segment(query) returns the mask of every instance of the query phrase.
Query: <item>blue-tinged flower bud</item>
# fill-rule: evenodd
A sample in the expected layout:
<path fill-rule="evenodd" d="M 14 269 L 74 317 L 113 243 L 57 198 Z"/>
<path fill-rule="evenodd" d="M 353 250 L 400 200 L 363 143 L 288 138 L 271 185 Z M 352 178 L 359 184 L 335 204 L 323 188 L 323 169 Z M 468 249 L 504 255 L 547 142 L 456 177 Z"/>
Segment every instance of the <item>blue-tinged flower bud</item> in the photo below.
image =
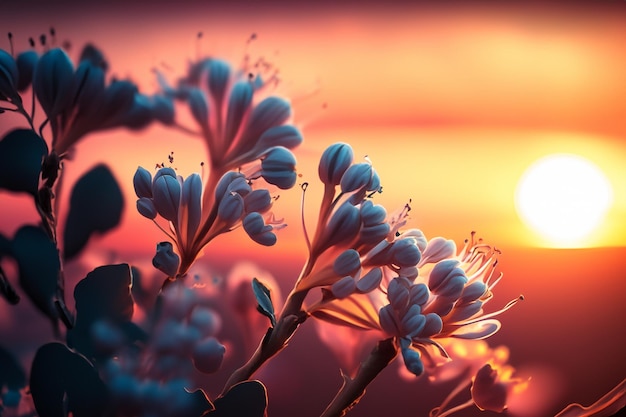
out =
<path fill-rule="evenodd" d="M 268 97 L 256 106 L 252 111 L 248 119 L 241 137 L 241 142 L 245 144 L 244 149 L 252 149 L 257 143 L 262 134 L 270 128 L 281 125 L 287 121 L 291 114 L 291 107 L 289 103 L 282 98 L 274 97 Z"/>
<path fill-rule="evenodd" d="M 189 318 L 189 324 L 201 330 L 204 336 L 213 336 L 220 331 L 222 323 L 220 316 L 214 311 L 212 309 L 201 306 L 195 306 Z"/>
<path fill-rule="evenodd" d="M 476 315 L 482 310 L 483 302 L 479 301 L 475 301 L 469 303 L 460 305 L 456 304 L 449 315 L 446 317 L 446 321 L 450 323 L 454 323 L 466 320 Z"/>
<path fill-rule="evenodd" d="M 323 247 L 326 248 L 341 243 L 352 240 L 358 233 L 361 225 L 359 210 L 354 206 L 345 202 L 334 212 L 324 232 Z"/>
<path fill-rule="evenodd" d="M 422 363 L 419 352 L 409 347 L 402 347 L 401 351 L 404 363 L 407 369 L 412 373 L 417 376 L 419 376 L 423 373 L 424 369 L 423 363 Z"/>
<path fill-rule="evenodd" d="M 291 151 L 283 147 L 275 147 L 270 150 L 262 160 L 262 169 L 261 174 L 268 183 L 275 185 L 282 189 L 290 189 L 295 183 L 297 178 L 295 172 L 295 168 L 296 160 Z"/>
<path fill-rule="evenodd" d="M 245 181 L 245 176 L 239 172 L 233 171 L 229 171 L 221 177 L 216 188 L 215 193 L 215 197 L 218 201 L 225 195 L 231 182 L 238 178 L 244 178 Z"/>
<path fill-rule="evenodd" d="M 257 212 L 251 212 L 245 216 L 242 222 L 243 228 L 253 241 L 254 241 L 265 246 L 271 246 L 275 244 L 277 239 L 275 234 L 272 231 L 273 227 L 265 224 L 263 217 Z"/>
<path fill-rule="evenodd" d="M 225 132 L 224 136 L 225 138 L 226 144 L 230 144 L 239 132 L 241 128 L 241 123 L 251 104 L 253 96 L 253 89 L 249 82 L 244 81 L 236 83 L 231 92 L 228 105 Z"/>
<path fill-rule="evenodd" d="M 359 163 L 350 166 L 343 175 L 340 182 L 342 192 L 347 193 L 361 189 L 370 182 L 372 175 L 372 166 L 368 163 Z"/>
<path fill-rule="evenodd" d="M 0 49 L 0 100 L 7 100 L 13 102 L 19 102 L 21 100 L 17 91 L 19 79 L 18 67 L 12 55 L 5 51 Z"/>
<path fill-rule="evenodd" d="M 379 321 L 382 328 L 387 334 L 394 336 L 401 336 L 400 328 L 397 321 L 397 317 L 393 307 L 390 303 L 379 310 Z"/>
<path fill-rule="evenodd" d="M 404 266 L 406 267 L 401 267 L 397 270 L 398 276 L 404 277 L 408 279 L 408 280 L 412 282 L 416 279 L 419 274 L 419 270 L 418 270 L 417 266 Z"/>
<path fill-rule="evenodd" d="M 348 249 L 340 254 L 335 260 L 333 265 L 333 269 L 336 274 L 341 276 L 344 275 L 352 275 L 358 271 L 361 266 L 360 255 L 356 250 L 352 249 Z"/>
<path fill-rule="evenodd" d="M 246 213 L 250 213 L 254 212 L 263 213 L 270 209 L 272 205 L 272 199 L 270 194 L 268 190 L 264 189 L 258 189 L 252 191 L 244 197 L 244 204 Z"/>
<path fill-rule="evenodd" d="M 142 197 L 136 202 L 138 212 L 143 216 L 147 218 L 152 220 L 156 218 L 157 212 L 152 199 L 146 197 Z"/>
<path fill-rule="evenodd" d="M 395 240 L 391 248 L 391 255 L 393 264 L 402 267 L 408 267 L 417 265 L 421 258 L 421 254 L 418 248 L 417 248 L 415 240 L 410 238 Z"/>
<path fill-rule="evenodd" d="M 385 208 L 381 205 L 374 205 L 371 200 L 365 200 L 361 205 L 361 215 L 364 226 L 372 226 L 380 224 L 384 221 L 387 215 Z"/>
<path fill-rule="evenodd" d="M 372 176 L 365 188 L 368 191 L 379 191 L 381 188 L 380 178 L 375 169 L 372 168 Z"/>
<path fill-rule="evenodd" d="M 229 225 L 231 225 L 238 221 L 244 213 L 244 206 L 243 197 L 236 193 L 227 193 L 224 197 L 220 202 L 218 208 L 218 217 Z"/>
<path fill-rule="evenodd" d="M 165 125 L 170 125 L 174 123 L 175 113 L 174 105 L 172 99 L 168 97 L 160 95 L 154 95 L 152 98 L 152 111 L 154 119 L 157 120 Z"/>
<path fill-rule="evenodd" d="M 180 259 L 178 255 L 173 252 L 173 248 L 171 242 L 159 242 L 156 247 L 157 251 L 152 261 L 153 266 L 163 272 L 169 277 L 175 277 L 180 263 Z"/>
<path fill-rule="evenodd" d="M 213 97 L 219 109 L 220 107 L 223 100 L 230 76 L 230 66 L 224 61 L 212 58 L 208 65 L 208 86 L 210 93 Z"/>
<path fill-rule="evenodd" d="M 347 169 L 352 164 L 353 158 L 353 151 L 349 144 L 342 143 L 337 143 L 328 147 L 322 154 L 318 168 L 319 179 L 326 185 L 338 185 Z"/>
<path fill-rule="evenodd" d="M 433 302 L 428 305 L 428 311 L 434 313 L 435 313 L 441 317 L 443 317 L 450 313 L 454 307 L 457 299 L 454 297 L 447 297 L 438 295 Z"/>
<path fill-rule="evenodd" d="M 456 251 L 456 246 L 454 241 L 445 239 L 441 237 L 435 237 L 429 241 L 422 255 L 422 263 L 436 263 L 444 259 L 449 258 L 455 255 Z"/>
<path fill-rule="evenodd" d="M 357 285 L 357 291 L 361 293 L 368 293 L 379 287 L 383 276 L 381 268 L 375 268 L 371 270 L 358 280 Z"/>
<path fill-rule="evenodd" d="M 354 293 L 356 289 L 356 283 L 353 277 L 347 276 L 339 280 L 334 283 L 331 287 L 331 291 L 334 296 L 338 299 L 342 299 L 347 297 Z"/>
<path fill-rule="evenodd" d="M 387 291 L 387 297 L 391 305 L 398 311 L 404 311 L 408 307 L 409 299 L 409 293 L 410 283 L 405 278 L 396 277 L 390 281 Z"/>
<path fill-rule="evenodd" d="M 506 409 L 507 405 L 507 399 L 508 391 L 505 385 L 497 382 L 497 371 L 492 368 L 490 364 L 486 364 L 477 372 L 472 384 L 471 391 L 472 401 L 482 410 L 494 411 L 500 413 Z"/>
<path fill-rule="evenodd" d="M 162 175 L 155 179 L 153 186 L 153 202 L 158 213 L 165 219 L 173 222 L 177 222 L 181 195 L 181 185 L 177 179 L 169 175 Z"/>
<path fill-rule="evenodd" d="M 184 180 L 183 187 L 183 193 L 182 197 L 183 205 L 185 206 L 187 215 L 187 235 L 191 239 L 195 234 L 201 221 L 202 213 L 201 203 L 202 199 L 202 189 L 203 191 L 202 181 L 200 177 L 197 173 L 193 173 Z"/>
<path fill-rule="evenodd" d="M 48 117 L 51 118 L 57 115 L 65 106 L 74 70 L 73 64 L 65 52 L 59 48 L 53 48 L 42 55 L 37 64 L 33 76 L 33 87 L 37 98 Z"/>
<path fill-rule="evenodd" d="M 207 373 L 214 373 L 220 368 L 226 349 L 215 337 L 210 337 L 197 343 L 193 351 L 192 357 L 194 365 L 200 372 Z"/>
<path fill-rule="evenodd" d="M 443 328 L 443 324 L 442 320 L 440 316 L 434 313 L 429 313 L 425 315 L 426 322 L 424 326 L 418 337 L 422 338 L 426 338 L 431 337 L 441 332 Z"/>
<path fill-rule="evenodd" d="M 101 50 L 92 44 L 86 44 L 82 50 L 80 55 L 79 62 L 88 62 L 92 66 L 100 68 L 106 72 L 108 69 L 108 64 L 104 55 Z"/>
<path fill-rule="evenodd" d="M 438 262 L 431 272 L 428 285 L 430 290 L 437 295 L 444 297 L 457 298 L 460 296 L 465 284 L 467 283 L 467 278 L 462 268 L 458 267 L 459 262 L 453 259 L 449 259 Z"/>
<path fill-rule="evenodd" d="M 203 127 L 208 128 L 209 124 L 209 110 L 207 100 L 204 93 L 200 90 L 195 88 L 190 90 L 187 98 L 192 115 L 197 122 Z"/>
<path fill-rule="evenodd" d="M 103 100 L 101 104 L 101 114 L 99 114 L 99 118 L 102 122 L 103 127 L 110 127 L 120 125 L 129 120 L 129 113 L 132 112 L 135 100 L 135 96 L 139 93 L 136 85 L 129 81 L 122 80 L 112 82 L 105 90 Z"/>
<path fill-rule="evenodd" d="M 414 304 L 410 306 L 410 307 L 403 317 L 401 323 L 402 328 L 405 334 L 409 337 L 413 337 L 418 335 L 424 327 L 426 323 L 426 319 L 424 315 L 421 314 L 421 309 L 419 305 Z"/>
<path fill-rule="evenodd" d="M 166 167 L 164 168 L 160 168 L 156 173 L 153 179 L 152 180 L 153 187 L 159 177 L 166 175 L 174 178 L 178 178 L 177 177 L 176 171 L 172 168 Z"/>
<path fill-rule="evenodd" d="M 458 303 L 462 304 L 465 303 L 469 303 L 479 299 L 486 293 L 488 289 L 486 285 L 481 281 L 475 281 L 464 287 L 460 297 L 459 298 Z"/>
<path fill-rule="evenodd" d="M 18 91 L 25 91 L 32 82 L 34 70 L 37 63 L 39 59 L 39 55 L 33 50 L 29 50 L 20 53 L 17 57 L 16 62 L 19 76 L 17 86 Z"/>
<path fill-rule="evenodd" d="M 378 243 L 385 239 L 388 235 L 390 231 L 390 227 L 388 223 L 381 223 L 376 225 L 368 226 L 364 226 L 360 231 L 360 242 L 364 244 L 368 244 L 373 245 Z"/>
<path fill-rule="evenodd" d="M 298 129 L 291 125 L 279 125 L 271 128 L 265 131 L 261 136 L 257 144 L 259 149 L 269 149 L 273 147 L 280 146 L 290 149 L 294 148 L 302 143 L 303 139 L 302 135 Z"/>
<path fill-rule="evenodd" d="M 244 197 L 248 195 L 251 191 L 251 188 L 246 178 L 242 176 L 243 177 L 237 177 L 233 179 L 227 187 L 225 194 L 232 193 L 236 193 Z"/>
<path fill-rule="evenodd" d="M 410 300 L 410 304 L 416 304 L 422 306 L 429 300 L 430 293 L 427 287 L 424 283 L 417 283 L 419 284 L 412 285 L 409 291 Z"/>
<path fill-rule="evenodd" d="M 144 197 L 148 198 L 152 198 L 152 178 L 150 172 L 143 167 L 139 166 L 136 171 L 133 178 L 133 184 L 136 195 L 140 198 Z"/>
<path fill-rule="evenodd" d="M 136 94 L 134 98 L 133 104 L 129 110 L 121 117 L 119 118 L 120 124 L 131 129 L 139 130 L 145 127 L 152 122 L 154 117 L 152 109 L 152 104 L 149 98 L 142 94 Z"/>

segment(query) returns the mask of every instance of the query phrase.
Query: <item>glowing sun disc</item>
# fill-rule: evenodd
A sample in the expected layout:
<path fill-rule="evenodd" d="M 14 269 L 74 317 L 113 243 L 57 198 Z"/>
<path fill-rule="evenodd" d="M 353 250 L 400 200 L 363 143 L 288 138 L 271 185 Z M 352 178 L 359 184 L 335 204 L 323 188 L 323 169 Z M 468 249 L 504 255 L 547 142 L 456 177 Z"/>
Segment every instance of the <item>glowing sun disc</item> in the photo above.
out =
<path fill-rule="evenodd" d="M 607 178 L 599 168 L 588 160 L 579 156 L 567 154 L 553 154 L 539 159 L 524 172 L 516 188 L 515 199 L 516 209 L 523 222 L 554 246 L 565 247 L 579 246 L 601 223 L 612 202 L 612 188 Z"/>

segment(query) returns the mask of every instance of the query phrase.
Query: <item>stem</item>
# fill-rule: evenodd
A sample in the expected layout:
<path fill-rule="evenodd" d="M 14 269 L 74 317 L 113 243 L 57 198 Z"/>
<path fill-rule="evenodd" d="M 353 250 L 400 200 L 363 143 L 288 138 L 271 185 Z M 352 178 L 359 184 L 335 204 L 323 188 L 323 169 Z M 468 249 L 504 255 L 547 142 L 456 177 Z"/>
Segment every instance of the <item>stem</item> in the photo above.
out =
<path fill-rule="evenodd" d="M 360 366 L 354 379 L 343 374 L 344 382 L 340 390 L 320 417 L 342 417 L 355 405 L 365 393 L 366 388 L 376 377 L 397 355 L 397 347 L 393 338 L 389 338 L 378 342 L 377 346 L 374 348 L 366 360 Z"/>
<path fill-rule="evenodd" d="M 306 320 L 307 315 L 302 309 L 302 304 L 309 290 L 305 291 L 293 291 L 288 297 L 285 305 L 275 327 L 269 328 L 256 350 L 247 362 L 230 376 L 225 385 L 222 392 L 222 396 L 232 387 L 236 384 L 243 381 L 249 380 L 256 371 L 266 362 L 286 347 L 289 341 L 301 323 Z"/>

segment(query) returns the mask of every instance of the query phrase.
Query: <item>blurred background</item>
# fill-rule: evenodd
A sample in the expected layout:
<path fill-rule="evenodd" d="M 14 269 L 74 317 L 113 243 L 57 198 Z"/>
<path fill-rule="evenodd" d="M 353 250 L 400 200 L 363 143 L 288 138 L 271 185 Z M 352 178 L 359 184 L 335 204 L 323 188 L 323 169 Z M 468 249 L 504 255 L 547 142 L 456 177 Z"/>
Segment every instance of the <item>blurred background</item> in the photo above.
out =
<path fill-rule="evenodd" d="M 55 27 L 58 44 L 68 41 L 73 59 L 85 43 L 92 42 L 104 51 L 114 75 L 135 81 L 143 93 L 157 92 L 155 68 L 172 81 L 184 74 L 189 62 L 209 54 L 237 64 L 247 55 L 273 63 L 280 79 L 275 92 L 292 100 L 295 124 L 302 130 L 306 142 L 296 150 L 300 179 L 311 184 L 305 200 L 305 221 L 313 228 L 322 187 L 316 186 L 318 158 L 327 145 L 337 141 L 350 142 L 357 158 L 369 156 L 381 178 L 384 192 L 375 198 L 391 212 L 411 201 L 411 226 L 422 229 L 427 237 L 445 236 L 461 246 L 472 230 L 502 251 L 499 268 L 505 275 L 487 308 L 494 311 L 522 293 L 526 300 L 502 315 L 503 329 L 489 340 L 490 346 L 507 345 L 511 351 L 510 361 L 522 375 L 533 375 L 538 390 L 551 393 L 536 415 L 553 415 L 570 403 L 591 404 L 625 378 L 626 274 L 622 265 L 626 250 L 626 12 L 626 3 L 613 1 L 546 6 L 507 2 L 449 3 L 445 5 L 325 1 L 295 6 L 286 2 L 130 2 L 114 1 L 94 7 L 71 1 L 0 2 L 0 31 L 12 33 L 17 51 L 28 49 L 28 40 Z M 75 160 L 65 163 L 68 185 L 98 161 L 109 164 L 125 191 L 127 211 L 118 230 L 90 242 L 88 262 L 127 261 L 152 256 L 155 243 L 164 239 L 161 233 L 135 211 L 132 177 L 138 165 L 150 169 L 174 151 L 174 165 L 183 176 L 198 171 L 206 151 L 200 140 L 160 125 L 138 132 L 119 130 L 92 134 L 77 146 Z M 578 155 L 598 167 L 610 192 L 607 205 L 591 232 L 572 241 L 550 239 L 540 230 L 533 230 L 522 220 L 515 203 L 516 190 L 527 169 L 542 157 L 562 153 Z M 258 375 L 269 386 L 269 415 L 319 415 L 341 384 L 336 357 L 318 340 L 312 323 L 305 324 L 287 350 Z M 255 246 L 241 230 L 219 238 L 205 250 L 206 275 L 225 276 L 238 261 L 250 260 L 275 277 L 285 295 L 291 287 L 306 256 L 300 221 L 300 189 L 281 192 L 273 211 L 288 223 L 274 248 Z M 405 382 L 394 365 L 382 373 L 350 416 L 372 416 L 393 410 L 395 416 L 421 416 L 444 399 L 447 390 L 429 386 L 426 381 Z M 23 320 L 41 321 L 25 301 L 17 309 L 0 301 L 0 342 L 27 361 L 38 345 L 53 338 L 46 326 L 23 326 Z M 1 192 L 0 231 L 10 237 L 20 225 L 38 218 L 29 200 Z M 23 122 L 4 113 L 0 121 L 0 134 Z M 583 201 L 593 201 L 591 189 L 582 189 Z M 492 415 L 467 409 L 458 415 Z M 8 40 L 2 38 L 0 47 L 8 50 Z"/>

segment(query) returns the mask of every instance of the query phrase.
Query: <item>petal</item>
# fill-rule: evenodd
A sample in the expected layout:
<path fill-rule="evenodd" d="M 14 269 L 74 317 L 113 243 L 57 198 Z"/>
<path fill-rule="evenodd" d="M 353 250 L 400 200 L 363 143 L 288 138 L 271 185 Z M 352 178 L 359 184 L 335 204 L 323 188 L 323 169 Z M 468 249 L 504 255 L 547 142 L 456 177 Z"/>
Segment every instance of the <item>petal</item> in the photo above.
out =
<path fill-rule="evenodd" d="M 245 211 L 248 213 L 254 212 L 263 213 L 270 209 L 272 205 L 272 199 L 270 194 L 268 190 L 264 189 L 259 189 L 251 191 L 248 195 L 245 196 L 244 201 Z"/>
<path fill-rule="evenodd" d="M 208 129 L 209 125 L 209 109 L 206 97 L 202 91 L 198 89 L 190 89 L 188 97 L 188 102 L 192 115 L 197 122 L 204 128 Z"/>
<path fill-rule="evenodd" d="M 213 97 L 218 108 L 221 108 L 221 104 L 223 100 L 230 76 L 230 66 L 224 61 L 216 59 L 212 59 L 208 65 L 209 72 L 208 77 L 208 85 L 210 93 Z"/>
<path fill-rule="evenodd" d="M 386 305 L 379 310 L 379 318 L 380 324 L 383 329 L 387 333 L 392 336 L 402 336 L 400 329 L 397 322 L 395 311 L 391 305 Z"/>
<path fill-rule="evenodd" d="M 248 150 L 253 148 L 263 133 L 271 128 L 282 124 L 287 121 L 291 114 L 291 107 L 289 103 L 282 98 L 274 97 L 269 97 L 264 100 L 255 107 L 247 121 L 246 125 L 241 137 L 241 143 L 244 144 L 243 149 Z"/>
<path fill-rule="evenodd" d="M 218 217 L 229 225 L 233 224 L 239 220 L 243 214 L 244 210 L 244 205 L 243 198 L 240 194 L 234 193 L 227 193 L 224 197 L 220 202 L 218 208 Z"/>
<path fill-rule="evenodd" d="M 469 339 L 478 340 L 486 338 L 497 332 L 501 328 L 501 323 L 497 320 L 493 319 L 489 319 L 462 326 L 450 334 L 449 336 L 464 339 Z"/>
<path fill-rule="evenodd" d="M 348 275 L 352 275 L 358 271 L 361 266 L 360 255 L 356 250 L 352 249 L 348 249 L 340 254 L 335 260 L 333 264 L 333 269 L 336 274 L 341 276 Z"/>
<path fill-rule="evenodd" d="M 228 109 L 226 118 L 225 139 L 227 144 L 230 144 L 240 130 L 242 121 L 249 108 L 252 101 L 253 93 L 253 89 L 249 82 L 238 82 L 233 88 L 229 100 Z"/>
<path fill-rule="evenodd" d="M 152 261 L 153 266 L 163 272 L 169 277 L 175 277 L 180 263 L 180 259 L 177 254 L 173 252 L 173 248 L 171 242 L 161 242 L 157 244 L 157 252 L 154 257 Z"/>
<path fill-rule="evenodd" d="M 152 178 L 150 172 L 144 168 L 139 166 L 136 171 L 133 178 L 133 184 L 136 195 L 140 198 L 144 197 L 148 198 L 152 198 Z"/>
<path fill-rule="evenodd" d="M 341 178 L 340 185 L 343 193 L 347 193 L 355 191 L 363 187 L 368 184 L 372 177 L 372 166 L 368 163 L 359 163 L 351 166 L 345 171 Z"/>
<path fill-rule="evenodd" d="M 203 191 L 202 181 L 199 175 L 195 173 L 193 173 L 185 179 L 183 186 L 183 195 L 182 199 L 187 213 L 187 235 L 188 239 L 193 239 L 201 221 L 202 211 L 201 203 L 202 199 L 202 189 Z"/>
<path fill-rule="evenodd" d="M 422 264 L 429 263 L 436 263 L 444 259 L 449 258 L 454 256 L 456 252 L 456 245 L 454 241 L 445 239 L 441 237 L 435 237 L 429 241 L 422 255 Z"/>
<path fill-rule="evenodd" d="M 59 48 L 53 48 L 42 55 L 36 67 L 33 77 L 33 87 L 36 94 L 37 98 L 48 117 L 51 118 L 60 113 L 64 108 L 71 82 L 74 69 L 72 62 L 64 51 Z"/>
<path fill-rule="evenodd" d="M 334 283 L 331 287 L 331 291 L 337 299 L 342 299 L 347 297 L 354 293 L 356 289 L 356 283 L 353 277 L 347 276 Z"/>
<path fill-rule="evenodd" d="M 157 212 L 152 199 L 146 197 L 142 197 L 137 200 L 137 209 L 140 214 L 148 219 L 152 219 L 156 218 Z"/>
<path fill-rule="evenodd" d="M 290 149 L 294 148 L 302 143 L 303 139 L 302 135 L 297 128 L 291 125 L 279 125 L 281 126 L 276 126 L 269 129 L 264 132 L 259 139 L 257 146 L 261 149 L 268 149 L 273 147 L 280 146 Z"/>
<path fill-rule="evenodd" d="M 357 283 L 357 291 L 361 293 L 368 293 L 378 288 L 382 280 L 382 276 L 383 276 L 381 268 L 374 268 L 364 275 Z"/>
<path fill-rule="evenodd" d="M 153 187 L 153 199 L 157 212 L 164 218 L 173 222 L 177 222 L 181 193 L 181 186 L 177 179 L 168 175 L 163 175 L 156 178 Z"/>
<path fill-rule="evenodd" d="M 419 335 L 420 338 L 428 338 L 434 336 L 438 334 L 442 331 L 443 327 L 443 323 L 441 318 L 438 314 L 430 313 L 425 315 L 425 319 L 426 321 L 424 326 Z"/>

